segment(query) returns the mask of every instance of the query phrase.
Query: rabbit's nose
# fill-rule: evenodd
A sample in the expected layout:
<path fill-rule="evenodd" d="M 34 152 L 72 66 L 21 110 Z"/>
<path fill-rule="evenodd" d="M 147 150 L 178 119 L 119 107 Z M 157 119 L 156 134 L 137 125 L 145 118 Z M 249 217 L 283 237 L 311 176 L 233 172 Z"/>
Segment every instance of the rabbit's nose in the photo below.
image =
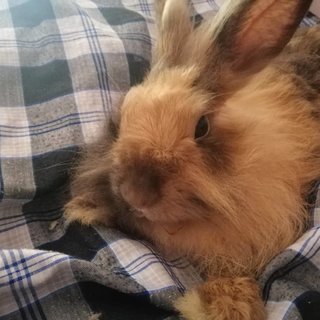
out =
<path fill-rule="evenodd" d="M 122 196 L 125 201 L 130 205 L 137 209 L 149 208 L 158 202 L 161 197 L 161 187 L 162 183 L 159 175 L 151 170 L 146 169 L 144 170 L 139 170 L 136 172 L 130 172 L 124 181 L 120 184 L 119 189 Z"/>

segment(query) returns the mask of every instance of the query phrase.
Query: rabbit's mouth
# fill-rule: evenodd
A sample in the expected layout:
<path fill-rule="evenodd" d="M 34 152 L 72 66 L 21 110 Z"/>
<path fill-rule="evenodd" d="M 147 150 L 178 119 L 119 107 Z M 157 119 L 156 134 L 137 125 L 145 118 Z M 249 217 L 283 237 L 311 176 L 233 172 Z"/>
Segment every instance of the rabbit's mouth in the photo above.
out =
<path fill-rule="evenodd" d="M 146 219 L 151 222 L 153 222 L 159 224 L 164 231 L 169 235 L 174 235 L 183 229 L 183 222 L 174 222 L 168 223 L 168 221 L 164 221 L 156 219 L 155 219 L 153 215 L 147 212 L 147 210 L 143 209 L 139 209 L 131 208 L 129 211 L 134 214 L 137 218 L 141 218 Z"/>
<path fill-rule="evenodd" d="M 206 211 L 201 207 L 192 206 L 192 203 L 186 201 L 187 205 L 181 205 L 177 204 L 174 200 L 166 198 L 166 200 L 163 199 L 156 204 L 152 206 L 141 207 L 135 206 L 128 204 L 130 213 L 134 218 L 139 219 L 144 219 L 149 221 L 149 222 L 158 224 L 168 231 L 169 235 L 173 229 L 174 233 L 178 229 L 181 224 L 188 223 L 192 221 L 206 220 L 208 216 Z"/>
<path fill-rule="evenodd" d="M 183 229 L 183 224 L 181 223 L 179 224 L 170 224 L 162 225 L 162 227 L 168 235 L 174 235 L 178 233 L 179 231 Z"/>
<path fill-rule="evenodd" d="M 140 218 L 145 218 L 145 212 L 144 214 L 145 210 L 144 209 L 140 209 L 131 207 L 129 210 L 129 211 L 137 217 Z"/>
<path fill-rule="evenodd" d="M 132 214 L 138 218 L 144 218 L 150 221 L 156 221 L 159 220 L 155 218 L 158 216 L 156 215 L 149 209 L 145 208 L 141 208 L 131 207 L 130 211 Z"/>

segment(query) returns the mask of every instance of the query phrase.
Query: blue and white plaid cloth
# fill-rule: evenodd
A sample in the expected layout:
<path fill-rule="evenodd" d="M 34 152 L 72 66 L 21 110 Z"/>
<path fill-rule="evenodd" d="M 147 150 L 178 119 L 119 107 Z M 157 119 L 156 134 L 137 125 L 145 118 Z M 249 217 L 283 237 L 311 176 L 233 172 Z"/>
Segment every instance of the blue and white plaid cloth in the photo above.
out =
<path fill-rule="evenodd" d="M 0 319 L 50 319 L 123 319 L 179 319 L 173 310 L 172 302 L 188 288 L 200 282 L 201 278 L 183 258 L 164 259 L 147 243 L 130 239 L 119 231 L 100 227 L 85 227 L 75 224 L 66 226 L 62 217 L 62 207 L 68 190 L 69 170 L 78 154 L 80 147 L 94 139 L 103 122 L 130 87 L 140 81 L 149 66 L 154 29 L 153 4 L 151 0 L 0 0 Z M 269 313 L 269 320 L 290 319 L 320 320 L 320 207 L 313 212 L 313 228 L 298 241 L 270 263 L 260 280 Z M 212 0 L 193 0 L 195 12 L 205 17 L 212 15 L 219 8 Z M 304 21 L 309 26 L 315 21 L 311 18 Z"/>

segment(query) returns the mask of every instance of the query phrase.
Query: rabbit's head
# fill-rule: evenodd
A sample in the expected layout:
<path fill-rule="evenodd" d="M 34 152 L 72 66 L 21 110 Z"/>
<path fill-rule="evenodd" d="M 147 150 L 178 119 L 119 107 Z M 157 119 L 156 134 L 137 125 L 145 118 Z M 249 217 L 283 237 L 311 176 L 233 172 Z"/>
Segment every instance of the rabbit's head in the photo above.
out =
<path fill-rule="evenodd" d="M 239 205 L 235 205 L 239 191 L 244 182 L 237 183 L 237 179 L 243 179 L 245 175 L 240 175 L 248 168 L 245 184 L 250 185 L 260 178 L 258 171 L 253 172 L 259 176 L 250 176 L 250 157 L 254 158 L 253 152 L 261 142 L 255 142 L 250 137 L 250 130 L 247 126 L 250 115 L 246 114 L 246 120 L 242 121 L 240 108 L 244 108 L 243 103 L 237 103 L 236 94 L 247 86 L 257 74 L 261 73 L 273 58 L 278 55 L 290 39 L 304 15 L 311 1 L 307 0 L 255 0 L 227 1 L 212 21 L 206 21 L 195 28 L 190 15 L 190 7 L 185 0 L 157 1 L 157 17 L 158 34 L 150 72 L 141 84 L 131 89 L 126 96 L 121 108 L 121 120 L 118 135 L 111 149 L 112 168 L 111 181 L 114 192 L 134 208 L 135 214 L 153 221 L 178 223 L 182 221 L 203 220 L 219 215 L 231 219 Z M 256 159 L 263 159 L 274 156 L 270 154 L 260 155 Z M 276 170 L 272 165 L 269 174 L 276 174 Z M 257 168 L 264 164 L 255 163 Z M 257 108 L 258 113 L 263 111 Z"/>

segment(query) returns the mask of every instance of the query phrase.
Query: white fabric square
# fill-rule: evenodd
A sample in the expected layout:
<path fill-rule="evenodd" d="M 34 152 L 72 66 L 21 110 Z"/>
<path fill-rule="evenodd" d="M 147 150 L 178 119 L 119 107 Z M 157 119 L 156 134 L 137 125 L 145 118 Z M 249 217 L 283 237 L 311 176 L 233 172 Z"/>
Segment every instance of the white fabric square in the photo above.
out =
<path fill-rule="evenodd" d="M 284 319 L 284 317 L 287 312 L 292 305 L 292 302 L 288 301 L 277 302 L 269 301 L 266 306 L 267 311 L 268 315 L 267 319 L 270 320 L 277 320 Z"/>
<path fill-rule="evenodd" d="M 1 107 L 0 120 L 0 158 L 10 158 L 31 157 L 32 153 L 30 141 L 30 137 L 27 118 L 26 111 L 24 107 Z"/>
<path fill-rule="evenodd" d="M 123 267 L 125 271 L 149 292 L 159 290 L 176 285 L 175 283 L 164 266 L 152 252 L 140 242 L 126 239 L 120 239 L 110 244 L 110 247 L 116 256 L 119 262 Z"/>
<path fill-rule="evenodd" d="M 18 46 L 16 42 L 15 30 L 12 28 L 3 28 L 1 29 L 0 50 L 0 56 L 1 66 L 12 66 L 19 67 L 20 65 L 18 50 Z M 1 5 L 2 1 L 0 1 Z"/>

